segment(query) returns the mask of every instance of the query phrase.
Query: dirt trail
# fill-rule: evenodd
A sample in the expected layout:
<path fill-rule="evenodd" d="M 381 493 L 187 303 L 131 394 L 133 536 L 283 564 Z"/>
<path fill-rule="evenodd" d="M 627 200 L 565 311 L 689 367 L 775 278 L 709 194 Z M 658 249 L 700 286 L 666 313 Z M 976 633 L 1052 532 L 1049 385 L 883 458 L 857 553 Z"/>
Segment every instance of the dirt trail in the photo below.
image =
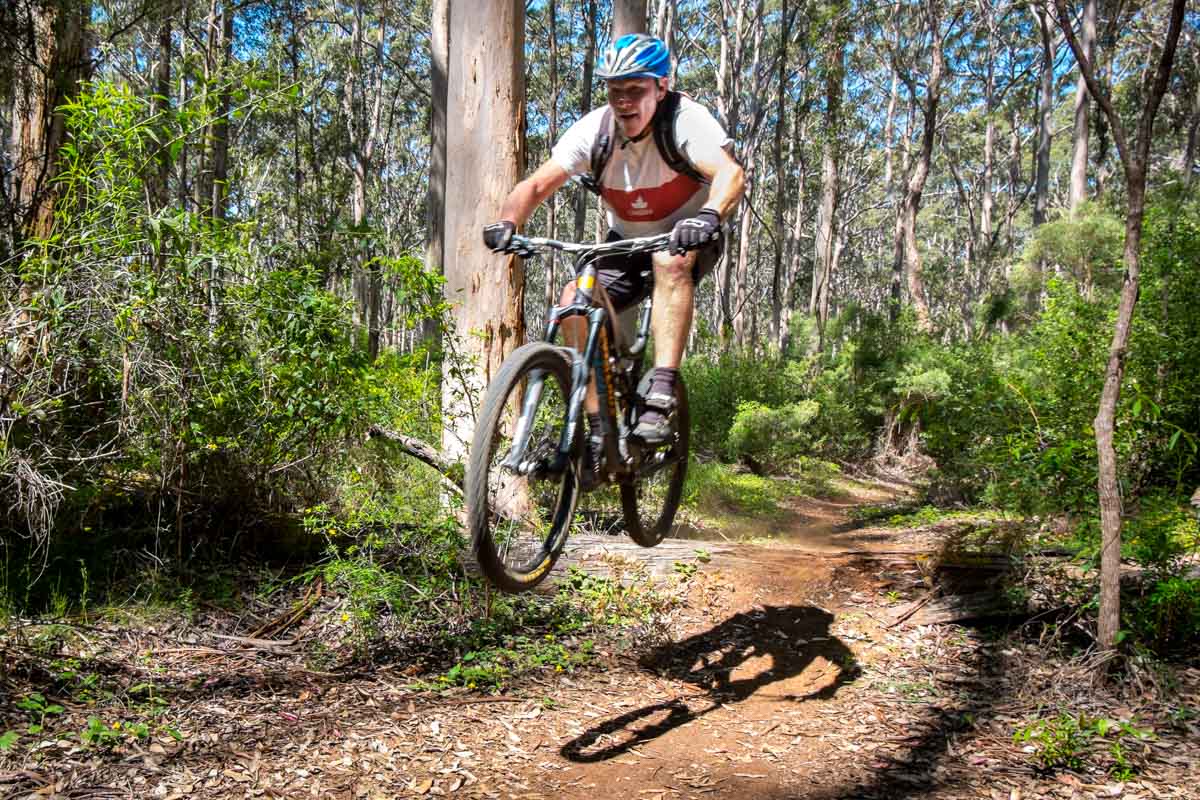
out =
<path fill-rule="evenodd" d="M 350 675 L 274 667 L 260 644 L 235 656 L 166 650 L 143 662 L 154 673 L 170 673 L 170 658 L 213 658 L 210 668 L 192 678 L 194 728 L 183 743 L 135 742 L 104 758 L 64 741 L 45 751 L 40 763 L 0 773 L 0 797 L 240 798 L 245 797 L 391 798 L 408 797 L 676 800 L 680 798 L 844 798 L 992 798 L 1191 797 L 1200 773 L 1184 741 L 1200 738 L 1194 723 L 1145 745 L 1147 755 L 1138 778 L 1119 784 L 1098 771 L 1040 775 L 1012 739 L 1014 727 L 1074 679 L 1019 642 L 999 645 L 966 628 L 892 626 L 893 611 L 924 589 L 920 572 L 870 555 L 889 546 L 891 532 L 852 528 L 846 510 L 855 503 L 879 501 L 877 493 L 836 502 L 811 501 L 796 506 L 799 529 L 781 527 L 769 543 L 707 543 L 712 556 L 685 584 L 686 599 L 668 618 L 667 630 L 640 630 L 627 650 L 598 653 L 598 662 L 571 674 L 551 671 L 523 680 L 498 697 L 467 693 L 451 697 L 415 690 L 403 663 Z M 697 548 L 694 541 L 672 541 L 652 550 L 582 540 L 573 560 L 599 568 L 619 558 L 643 558 L 660 580 L 672 576 L 674 563 Z M 1183 695 L 1200 708 L 1200 671 L 1183 672 Z"/>

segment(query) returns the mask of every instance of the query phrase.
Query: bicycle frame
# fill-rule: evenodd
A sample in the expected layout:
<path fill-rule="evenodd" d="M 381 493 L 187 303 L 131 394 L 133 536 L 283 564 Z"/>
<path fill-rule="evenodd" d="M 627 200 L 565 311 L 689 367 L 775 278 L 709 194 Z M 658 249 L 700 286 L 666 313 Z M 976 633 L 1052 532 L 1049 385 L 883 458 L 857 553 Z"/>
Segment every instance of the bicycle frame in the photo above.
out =
<path fill-rule="evenodd" d="M 536 252 L 536 248 L 554 248 L 576 253 L 577 289 L 571 304 L 551 306 L 543 340 L 552 344 L 559 333 L 563 319 L 578 316 L 587 318 L 587 332 L 582 353 L 571 346 L 559 346 L 572 362 L 572 373 L 566 424 L 561 434 L 554 460 L 546 471 L 557 474 L 565 470 L 575 446 L 575 432 L 579 429 L 588 385 L 594 377 L 599 398 L 607 471 L 619 475 L 632 475 L 636 463 L 637 445 L 628 439 L 628 427 L 617 406 L 614 363 L 627 359 L 635 359 L 630 371 L 637 372 L 649 337 L 653 299 L 642 308 L 634 344 L 614 356 L 608 331 L 610 319 L 608 309 L 597 301 L 594 295 L 597 273 L 594 257 L 605 252 L 637 252 L 629 247 L 660 248 L 667 242 L 667 235 L 636 240 L 620 240 L 609 245 L 619 245 L 624 241 L 625 247 L 574 245 L 551 240 L 514 237 L 517 252 L 526 257 Z M 532 474 L 540 465 L 524 460 L 545 377 L 543 372 L 533 372 L 530 376 L 513 436 L 513 444 L 502 465 L 520 474 Z M 637 391 L 635 387 L 626 385 L 625 392 Z M 612 319 L 614 330 L 618 320 Z M 632 399 L 624 397 L 626 405 Z"/>

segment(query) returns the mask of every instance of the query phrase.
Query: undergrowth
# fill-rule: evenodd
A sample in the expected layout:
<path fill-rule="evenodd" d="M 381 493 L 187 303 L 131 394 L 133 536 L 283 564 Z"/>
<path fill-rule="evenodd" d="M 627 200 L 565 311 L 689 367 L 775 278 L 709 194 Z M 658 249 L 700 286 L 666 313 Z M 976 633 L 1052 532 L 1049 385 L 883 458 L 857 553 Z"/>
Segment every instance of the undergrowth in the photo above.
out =
<path fill-rule="evenodd" d="M 1135 778 L 1141 768 L 1142 754 L 1139 744 L 1154 739 L 1153 731 L 1136 727 L 1129 722 L 1104 718 L 1091 718 L 1084 714 L 1075 715 L 1061 712 L 1055 716 L 1041 718 L 1019 726 L 1014 733 L 1014 742 L 1020 746 L 1043 771 L 1065 770 L 1080 771 L 1093 767 L 1102 770 L 1115 780 L 1126 781 Z"/>

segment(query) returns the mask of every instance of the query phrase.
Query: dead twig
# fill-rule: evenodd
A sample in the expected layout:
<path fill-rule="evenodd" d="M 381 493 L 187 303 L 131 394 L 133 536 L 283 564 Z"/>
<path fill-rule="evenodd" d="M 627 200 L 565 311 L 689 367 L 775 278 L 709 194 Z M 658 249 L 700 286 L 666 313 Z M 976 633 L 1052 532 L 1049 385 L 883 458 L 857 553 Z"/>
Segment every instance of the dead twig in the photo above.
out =
<path fill-rule="evenodd" d="M 888 628 L 894 628 L 910 618 L 940 594 L 940 588 L 936 588 L 926 593 L 924 597 L 912 603 L 895 618 L 893 622 L 886 626 Z"/>
<path fill-rule="evenodd" d="M 455 465 L 445 459 L 441 453 L 424 441 L 373 424 L 368 430 L 367 439 L 381 437 L 398 445 L 402 451 L 441 473 L 443 485 L 461 498 L 464 492 L 461 478 L 456 475 Z"/>
<path fill-rule="evenodd" d="M 251 632 L 250 636 L 256 639 L 279 634 L 295 625 L 309 613 L 323 595 L 323 579 L 318 577 L 310 586 L 305 596 L 297 607 L 275 619 L 267 622 Z"/>

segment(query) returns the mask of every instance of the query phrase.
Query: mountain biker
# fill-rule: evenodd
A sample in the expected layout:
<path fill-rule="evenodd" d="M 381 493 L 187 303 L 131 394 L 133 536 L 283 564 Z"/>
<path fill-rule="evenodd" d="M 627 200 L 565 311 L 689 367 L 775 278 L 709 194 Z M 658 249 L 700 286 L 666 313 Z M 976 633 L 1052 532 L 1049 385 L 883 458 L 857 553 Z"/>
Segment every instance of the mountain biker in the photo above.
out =
<path fill-rule="evenodd" d="M 741 198 L 744 186 L 744 171 L 729 153 L 732 141 L 707 108 L 684 95 L 668 95 L 669 51 L 661 40 L 639 33 L 618 38 L 603 55 L 596 74 L 607 83 L 608 102 L 574 123 L 554 146 L 550 158 L 526 179 L 517 184 L 504 201 L 499 221 L 483 228 L 484 243 L 495 252 L 508 252 L 513 234 L 546 199 L 571 178 L 596 167 L 597 143 L 603 135 L 611 151 L 598 174 L 592 175 L 607 210 L 610 240 L 671 233 L 670 250 L 652 254 L 607 256 L 598 263 L 598 278 L 617 312 L 641 302 L 649 290 L 641 274 L 653 265 L 653 300 L 654 368 L 644 410 L 631 434 L 649 445 L 663 444 L 671 437 L 670 416 L 675 406 L 679 368 L 692 323 L 695 286 L 721 257 L 721 230 Z M 589 443 L 590 469 L 597 468 L 599 409 L 595 387 L 589 384 L 586 404 L 591 432 Z M 581 347 L 586 324 L 580 316 L 563 320 L 563 331 L 569 340 Z M 662 152 L 665 137 L 684 159 L 669 163 Z M 575 294 L 574 280 L 564 288 L 561 303 L 570 303 Z M 674 112 L 673 122 L 664 112 Z"/>

